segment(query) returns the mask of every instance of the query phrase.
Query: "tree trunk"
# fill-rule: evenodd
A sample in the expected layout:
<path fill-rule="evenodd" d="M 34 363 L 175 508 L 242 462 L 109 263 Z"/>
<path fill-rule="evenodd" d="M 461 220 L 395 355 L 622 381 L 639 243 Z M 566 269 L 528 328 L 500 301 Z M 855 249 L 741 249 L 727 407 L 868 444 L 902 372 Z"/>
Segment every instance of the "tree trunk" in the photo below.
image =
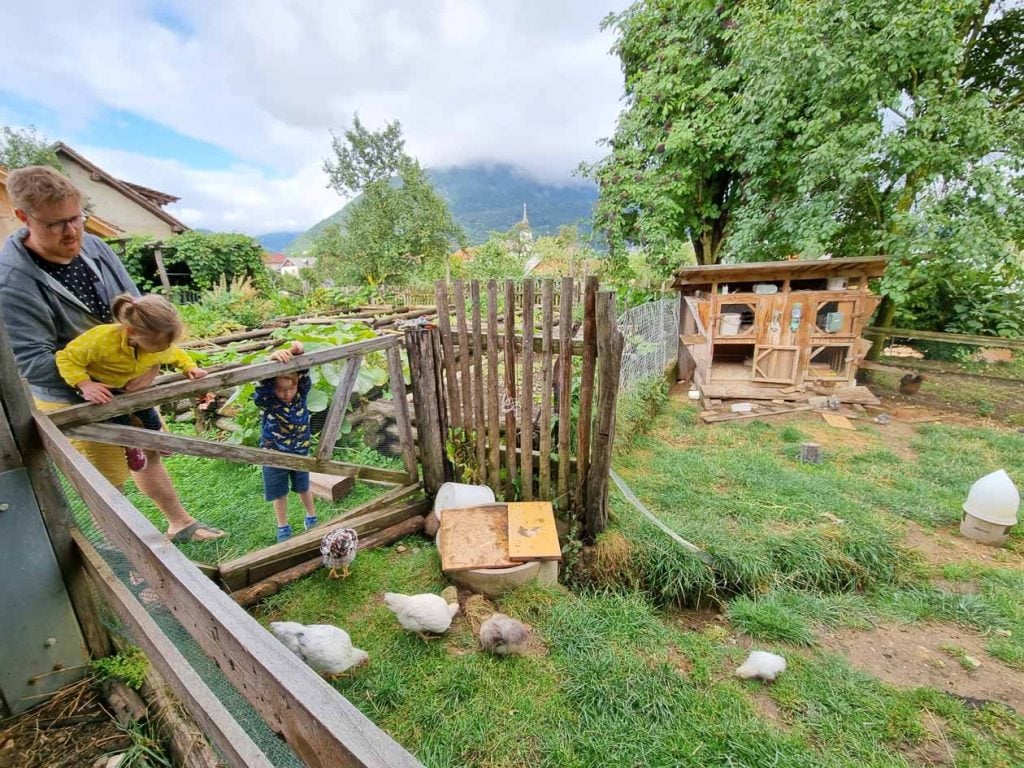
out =
<path fill-rule="evenodd" d="M 887 327 L 891 326 L 895 315 L 896 305 L 889 296 L 883 296 L 877 311 L 875 325 L 882 327 Z M 875 361 L 880 357 L 885 345 L 885 337 L 881 336 L 876 336 L 866 357 L 868 360 Z"/>

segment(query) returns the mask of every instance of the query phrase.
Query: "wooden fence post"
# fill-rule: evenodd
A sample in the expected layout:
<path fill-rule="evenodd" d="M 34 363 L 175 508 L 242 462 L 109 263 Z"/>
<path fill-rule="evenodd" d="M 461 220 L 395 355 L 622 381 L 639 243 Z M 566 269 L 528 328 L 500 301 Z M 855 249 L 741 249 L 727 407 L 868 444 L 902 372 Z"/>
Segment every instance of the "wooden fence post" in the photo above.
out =
<path fill-rule="evenodd" d="M 599 286 L 598 277 L 588 276 L 586 280 L 583 298 L 584 311 L 583 316 L 583 357 L 577 437 L 577 474 L 575 506 L 578 514 L 582 511 L 584 504 L 584 493 L 590 454 L 590 444 L 593 415 L 594 376 L 596 365 L 596 320 L 596 298 Z"/>
<path fill-rule="evenodd" d="M 447 427 L 444 422 L 440 400 L 441 394 L 440 369 L 441 362 L 435 354 L 435 344 L 436 329 L 421 327 L 410 327 L 405 329 L 405 340 L 410 369 L 411 385 L 413 390 L 420 461 L 423 467 L 423 477 L 424 489 L 429 496 L 434 496 L 447 477 L 445 450 Z M 453 378 L 452 385 L 456 384 Z"/>
<path fill-rule="evenodd" d="M 597 349 L 598 383 L 597 414 L 590 454 L 590 465 L 588 470 L 585 489 L 584 522 L 584 538 L 592 542 L 607 526 L 607 489 L 614 435 L 616 405 L 623 348 L 623 337 L 617 326 L 615 311 L 615 293 L 608 290 L 597 294 Z"/>

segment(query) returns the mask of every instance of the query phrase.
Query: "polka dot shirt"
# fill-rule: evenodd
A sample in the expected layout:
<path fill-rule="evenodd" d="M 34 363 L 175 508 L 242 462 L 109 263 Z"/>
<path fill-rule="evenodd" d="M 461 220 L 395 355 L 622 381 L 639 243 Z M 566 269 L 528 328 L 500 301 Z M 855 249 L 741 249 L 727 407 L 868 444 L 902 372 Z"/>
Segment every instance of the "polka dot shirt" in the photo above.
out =
<path fill-rule="evenodd" d="M 97 285 L 99 278 L 81 256 L 77 256 L 68 264 L 59 264 L 48 261 L 29 249 L 30 254 L 37 265 L 60 283 L 86 306 L 90 313 L 102 323 L 109 323 L 113 320 L 110 308 L 101 298 Z"/>

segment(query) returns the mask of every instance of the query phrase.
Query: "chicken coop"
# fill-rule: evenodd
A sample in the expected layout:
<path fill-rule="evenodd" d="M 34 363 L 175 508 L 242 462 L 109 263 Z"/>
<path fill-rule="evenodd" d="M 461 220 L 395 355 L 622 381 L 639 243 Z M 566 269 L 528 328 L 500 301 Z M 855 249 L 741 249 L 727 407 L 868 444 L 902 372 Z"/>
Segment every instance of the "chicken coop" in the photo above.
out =
<path fill-rule="evenodd" d="M 770 399 L 808 390 L 842 393 L 855 391 L 858 364 L 872 344 L 860 337 L 881 298 L 871 292 L 870 281 L 885 274 L 886 259 L 878 257 L 683 267 L 675 273 L 673 287 L 680 292 L 680 331 L 678 353 L 679 380 L 691 379 L 705 398 L 749 398 Z"/>

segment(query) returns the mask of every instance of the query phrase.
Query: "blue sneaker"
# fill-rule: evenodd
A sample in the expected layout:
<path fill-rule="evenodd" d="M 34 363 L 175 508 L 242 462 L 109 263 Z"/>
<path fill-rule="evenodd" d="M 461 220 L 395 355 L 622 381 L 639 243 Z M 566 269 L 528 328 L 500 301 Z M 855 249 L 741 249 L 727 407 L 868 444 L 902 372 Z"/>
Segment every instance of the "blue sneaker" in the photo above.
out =
<path fill-rule="evenodd" d="M 291 524 L 287 524 L 283 526 L 278 526 L 277 531 L 277 542 L 279 543 L 287 540 L 291 538 L 292 534 L 292 529 L 290 525 Z"/>
<path fill-rule="evenodd" d="M 306 530 L 307 530 L 317 525 L 319 519 L 315 516 L 307 516 L 304 521 L 304 525 Z"/>

